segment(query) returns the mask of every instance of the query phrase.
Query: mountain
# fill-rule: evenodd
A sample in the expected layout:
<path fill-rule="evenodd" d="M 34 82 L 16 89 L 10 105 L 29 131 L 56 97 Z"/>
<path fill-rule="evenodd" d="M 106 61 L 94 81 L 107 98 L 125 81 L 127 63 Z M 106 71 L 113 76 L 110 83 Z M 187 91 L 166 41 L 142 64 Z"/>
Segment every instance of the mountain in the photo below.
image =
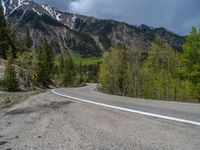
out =
<path fill-rule="evenodd" d="M 97 46 L 94 40 L 89 35 L 72 30 L 60 22 L 53 18 L 49 12 L 40 5 L 30 0 L 22 0 L 24 1 L 17 0 L 9 1 L 4 1 L 4 5 L 6 8 L 5 14 L 8 20 L 11 24 L 12 29 L 16 34 L 18 38 L 27 38 L 27 31 L 32 41 L 32 48 L 38 47 L 42 44 L 44 40 L 46 40 L 51 43 L 55 50 L 58 52 L 66 50 L 73 50 L 81 55 L 88 56 L 99 56 L 102 54 L 100 50 Z M 15 2 L 15 4 L 12 3 Z"/>
<path fill-rule="evenodd" d="M 156 36 L 160 36 L 164 39 L 175 48 L 180 51 L 182 51 L 184 40 L 184 38 L 164 28 L 155 28 L 144 25 L 139 26 L 139 27 L 127 24 L 127 23 L 111 20 L 97 19 L 97 18 L 80 15 L 64 12 L 56 8 L 49 5 L 42 5 L 38 4 L 31 0 L 1 0 L 1 3 L 4 9 L 4 13 L 10 23 L 13 30 L 19 38 L 30 36 L 32 43 L 33 48 L 40 46 L 45 39 L 52 44 L 56 51 L 74 50 L 74 52 L 84 56 L 98 56 L 102 55 L 105 51 L 109 49 L 112 44 L 119 43 L 126 43 L 133 46 L 145 48 L 149 48 L 153 40 Z"/>

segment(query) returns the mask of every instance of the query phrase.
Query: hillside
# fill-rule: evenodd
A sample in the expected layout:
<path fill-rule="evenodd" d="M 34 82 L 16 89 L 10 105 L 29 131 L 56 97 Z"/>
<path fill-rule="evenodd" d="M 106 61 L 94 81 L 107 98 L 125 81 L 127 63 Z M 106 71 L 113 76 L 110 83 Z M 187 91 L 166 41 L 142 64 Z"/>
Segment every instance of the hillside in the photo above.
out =
<path fill-rule="evenodd" d="M 32 41 L 32 48 L 35 48 L 41 45 L 44 40 L 45 39 L 53 45 L 54 49 L 58 52 L 62 51 L 71 50 L 78 54 L 85 56 L 100 56 L 114 44 L 119 43 L 125 43 L 136 47 L 143 48 L 149 48 L 153 40 L 156 36 L 160 36 L 164 39 L 177 50 L 182 51 L 183 44 L 184 42 L 184 38 L 176 34 L 171 32 L 164 28 L 155 28 L 144 25 L 139 26 L 139 27 L 127 24 L 127 23 L 110 20 L 104 20 L 86 16 L 74 14 L 67 13 L 60 10 L 49 5 L 42 5 L 38 4 L 31 0 L 1 0 L 5 15 L 11 24 L 13 30 L 17 35 L 17 37 L 26 37 L 28 32 L 30 37 Z"/>

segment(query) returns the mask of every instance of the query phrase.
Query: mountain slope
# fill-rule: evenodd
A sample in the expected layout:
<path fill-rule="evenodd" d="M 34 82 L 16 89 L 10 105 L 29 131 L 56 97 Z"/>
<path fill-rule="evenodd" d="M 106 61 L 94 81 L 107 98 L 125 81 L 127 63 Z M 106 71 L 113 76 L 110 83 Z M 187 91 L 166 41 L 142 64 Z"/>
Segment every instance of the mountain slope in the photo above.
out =
<path fill-rule="evenodd" d="M 7 17 L 9 21 L 11 24 L 12 28 L 19 38 L 26 38 L 27 34 L 27 29 L 29 33 L 32 40 L 32 46 L 33 48 L 38 47 L 41 45 L 44 40 L 46 40 L 51 43 L 55 50 L 59 52 L 61 51 L 68 50 L 73 50 L 81 55 L 88 56 L 97 56 L 101 55 L 101 51 L 99 49 L 96 45 L 95 41 L 89 36 L 85 34 L 76 32 L 72 30 L 49 15 L 49 12 L 47 11 L 41 6 L 32 1 L 28 1 L 24 0 L 21 6 L 17 6 L 17 10 L 14 6 L 14 9 Z"/>
<path fill-rule="evenodd" d="M 30 31 L 30 36 L 33 42 L 32 47 L 34 48 L 40 46 L 42 42 L 45 39 L 52 44 L 57 51 L 73 50 L 76 53 L 86 56 L 98 56 L 102 55 L 105 51 L 109 49 L 112 44 L 119 43 L 126 43 L 133 46 L 143 48 L 149 48 L 153 40 L 156 36 L 160 36 L 166 40 L 170 44 L 175 48 L 180 51 L 182 51 L 183 44 L 184 42 L 184 38 L 173 33 L 163 28 L 154 28 L 143 25 L 138 27 L 125 23 L 112 20 L 104 20 L 86 16 L 73 14 L 61 11 L 60 10 L 49 5 L 40 5 L 36 3 L 31 0 L 1 0 L 1 3 L 4 9 L 5 16 L 7 17 L 13 29 L 16 33 L 18 37 L 27 37 L 27 29 L 29 33 Z"/>
<path fill-rule="evenodd" d="M 171 46 L 180 51 L 182 51 L 184 40 L 184 38 L 161 27 L 162 28 L 154 28 L 143 25 L 139 26 L 139 27 L 127 24 L 127 23 L 115 21 L 113 20 L 104 20 L 96 19 L 91 17 L 87 17 L 78 15 L 68 14 L 63 15 L 68 17 L 64 18 L 60 21 L 65 24 L 69 27 L 77 31 L 89 34 L 90 35 L 95 39 L 97 39 L 97 43 L 104 45 L 104 49 L 107 49 L 112 43 L 116 43 L 120 42 L 124 43 L 128 43 L 136 46 L 138 42 L 145 47 L 149 47 L 153 39 L 157 36 L 159 36 L 166 40 Z M 69 21 L 70 19 L 69 18 L 74 21 Z M 62 18 L 62 15 L 61 16 L 60 18 Z M 74 18 L 76 19 L 71 19 Z"/>

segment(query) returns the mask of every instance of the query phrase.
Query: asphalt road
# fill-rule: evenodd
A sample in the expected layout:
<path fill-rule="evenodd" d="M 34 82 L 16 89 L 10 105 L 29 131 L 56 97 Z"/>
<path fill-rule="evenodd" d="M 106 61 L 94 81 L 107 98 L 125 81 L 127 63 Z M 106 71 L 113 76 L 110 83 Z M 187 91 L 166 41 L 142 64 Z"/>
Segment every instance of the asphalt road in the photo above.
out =
<path fill-rule="evenodd" d="M 200 126 L 200 104 L 185 103 L 168 101 L 163 101 L 147 100 L 134 98 L 118 96 L 109 95 L 101 93 L 95 90 L 96 88 L 96 84 L 90 84 L 86 87 L 79 88 L 57 89 L 52 91 L 56 94 L 58 94 L 63 96 L 67 96 L 68 98 L 72 97 L 72 99 L 76 100 L 76 99 L 84 102 L 84 100 L 88 100 L 90 104 L 90 102 L 94 102 L 98 104 L 98 103 L 108 105 L 108 108 L 110 105 L 112 110 L 112 106 L 116 107 L 123 111 L 124 108 L 125 112 L 127 108 L 130 112 L 132 111 L 133 113 L 139 111 L 139 114 L 144 115 L 155 117 L 161 119 L 165 119 L 169 121 L 174 121 L 186 123 Z M 103 105 L 102 105 L 102 107 L 107 107 Z"/>
<path fill-rule="evenodd" d="M 93 104 L 86 102 L 68 98 L 54 94 L 50 91 L 32 96 L 27 100 L 8 109 L 0 111 L 0 150 L 199 150 L 200 144 L 200 126 L 150 116 L 121 110 L 115 108 L 105 107 L 108 104 L 114 106 L 138 110 L 144 112 L 155 113 L 161 115 L 165 115 L 195 121 L 199 121 L 200 112 L 198 104 L 181 103 L 145 100 L 123 97 L 108 95 L 98 92 L 90 90 L 96 86 L 91 84 L 87 87 L 78 88 L 56 89 L 55 91 L 62 94 L 89 100 L 92 102 L 104 104 L 104 106 Z"/>

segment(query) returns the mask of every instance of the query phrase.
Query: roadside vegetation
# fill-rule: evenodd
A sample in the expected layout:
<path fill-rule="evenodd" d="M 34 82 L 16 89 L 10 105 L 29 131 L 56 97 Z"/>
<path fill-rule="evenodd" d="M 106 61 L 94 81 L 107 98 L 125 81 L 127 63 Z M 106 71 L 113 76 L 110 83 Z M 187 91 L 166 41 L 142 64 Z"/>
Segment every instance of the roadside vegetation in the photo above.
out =
<path fill-rule="evenodd" d="M 155 99 L 170 100 L 196 102 L 200 102 L 200 30 L 193 28 L 191 32 L 187 37 L 184 47 L 184 52 L 182 53 L 174 49 L 164 40 L 159 37 L 155 39 L 150 49 L 144 49 L 138 45 L 134 47 L 123 44 L 114 45 L 109 51 L 104 54 L 103 58 L 93 57 L 89 58 L 85 58 L 75 54 L 72 54 L 68 51 L 60 53 L 55 53 L 50 43 L 44 39 L 42 46 L 36 49 L 31 49 L 32 41 L 30 37 L 29 29 L 27 29 L 27 36 L 23 39 L 17 39 L 11 30 L 4 17 L 2 8 L 0 6 L 0 57 L 7 61 L 4 76 L 0 76 L 0 88 L 3 90 L 12 92 L 19 91 L 21 84 L 26 88 L 33 88 L 37 87 L 46 88 L 53 86 L 69 87 L 70 86 L 82 86 L 89 82 L 100 82 L 100 89 L 105 92 L 113 94 L 129 96 L 140 98 Z"/>
<path fill-rule="evenodd" d="M 112 47 L 109 52 L 104 54 L 100 68 L 100 72 L 99 79 L 101 85 L 100 89 L 105 92 L 112 94 L 122 95 L 135 97 L 140 98 L 181 101 L 196 102 L 200 102 L 200 31 L 192 27 L 192 32 L 188 36 L 185 43 L 184 48 L 183 54 L 175 50 L 164 40 L 158 37 L 154 41 L 148 53 L 145 50 L 127 46 L 128 45 L 117 45 Z"/>

